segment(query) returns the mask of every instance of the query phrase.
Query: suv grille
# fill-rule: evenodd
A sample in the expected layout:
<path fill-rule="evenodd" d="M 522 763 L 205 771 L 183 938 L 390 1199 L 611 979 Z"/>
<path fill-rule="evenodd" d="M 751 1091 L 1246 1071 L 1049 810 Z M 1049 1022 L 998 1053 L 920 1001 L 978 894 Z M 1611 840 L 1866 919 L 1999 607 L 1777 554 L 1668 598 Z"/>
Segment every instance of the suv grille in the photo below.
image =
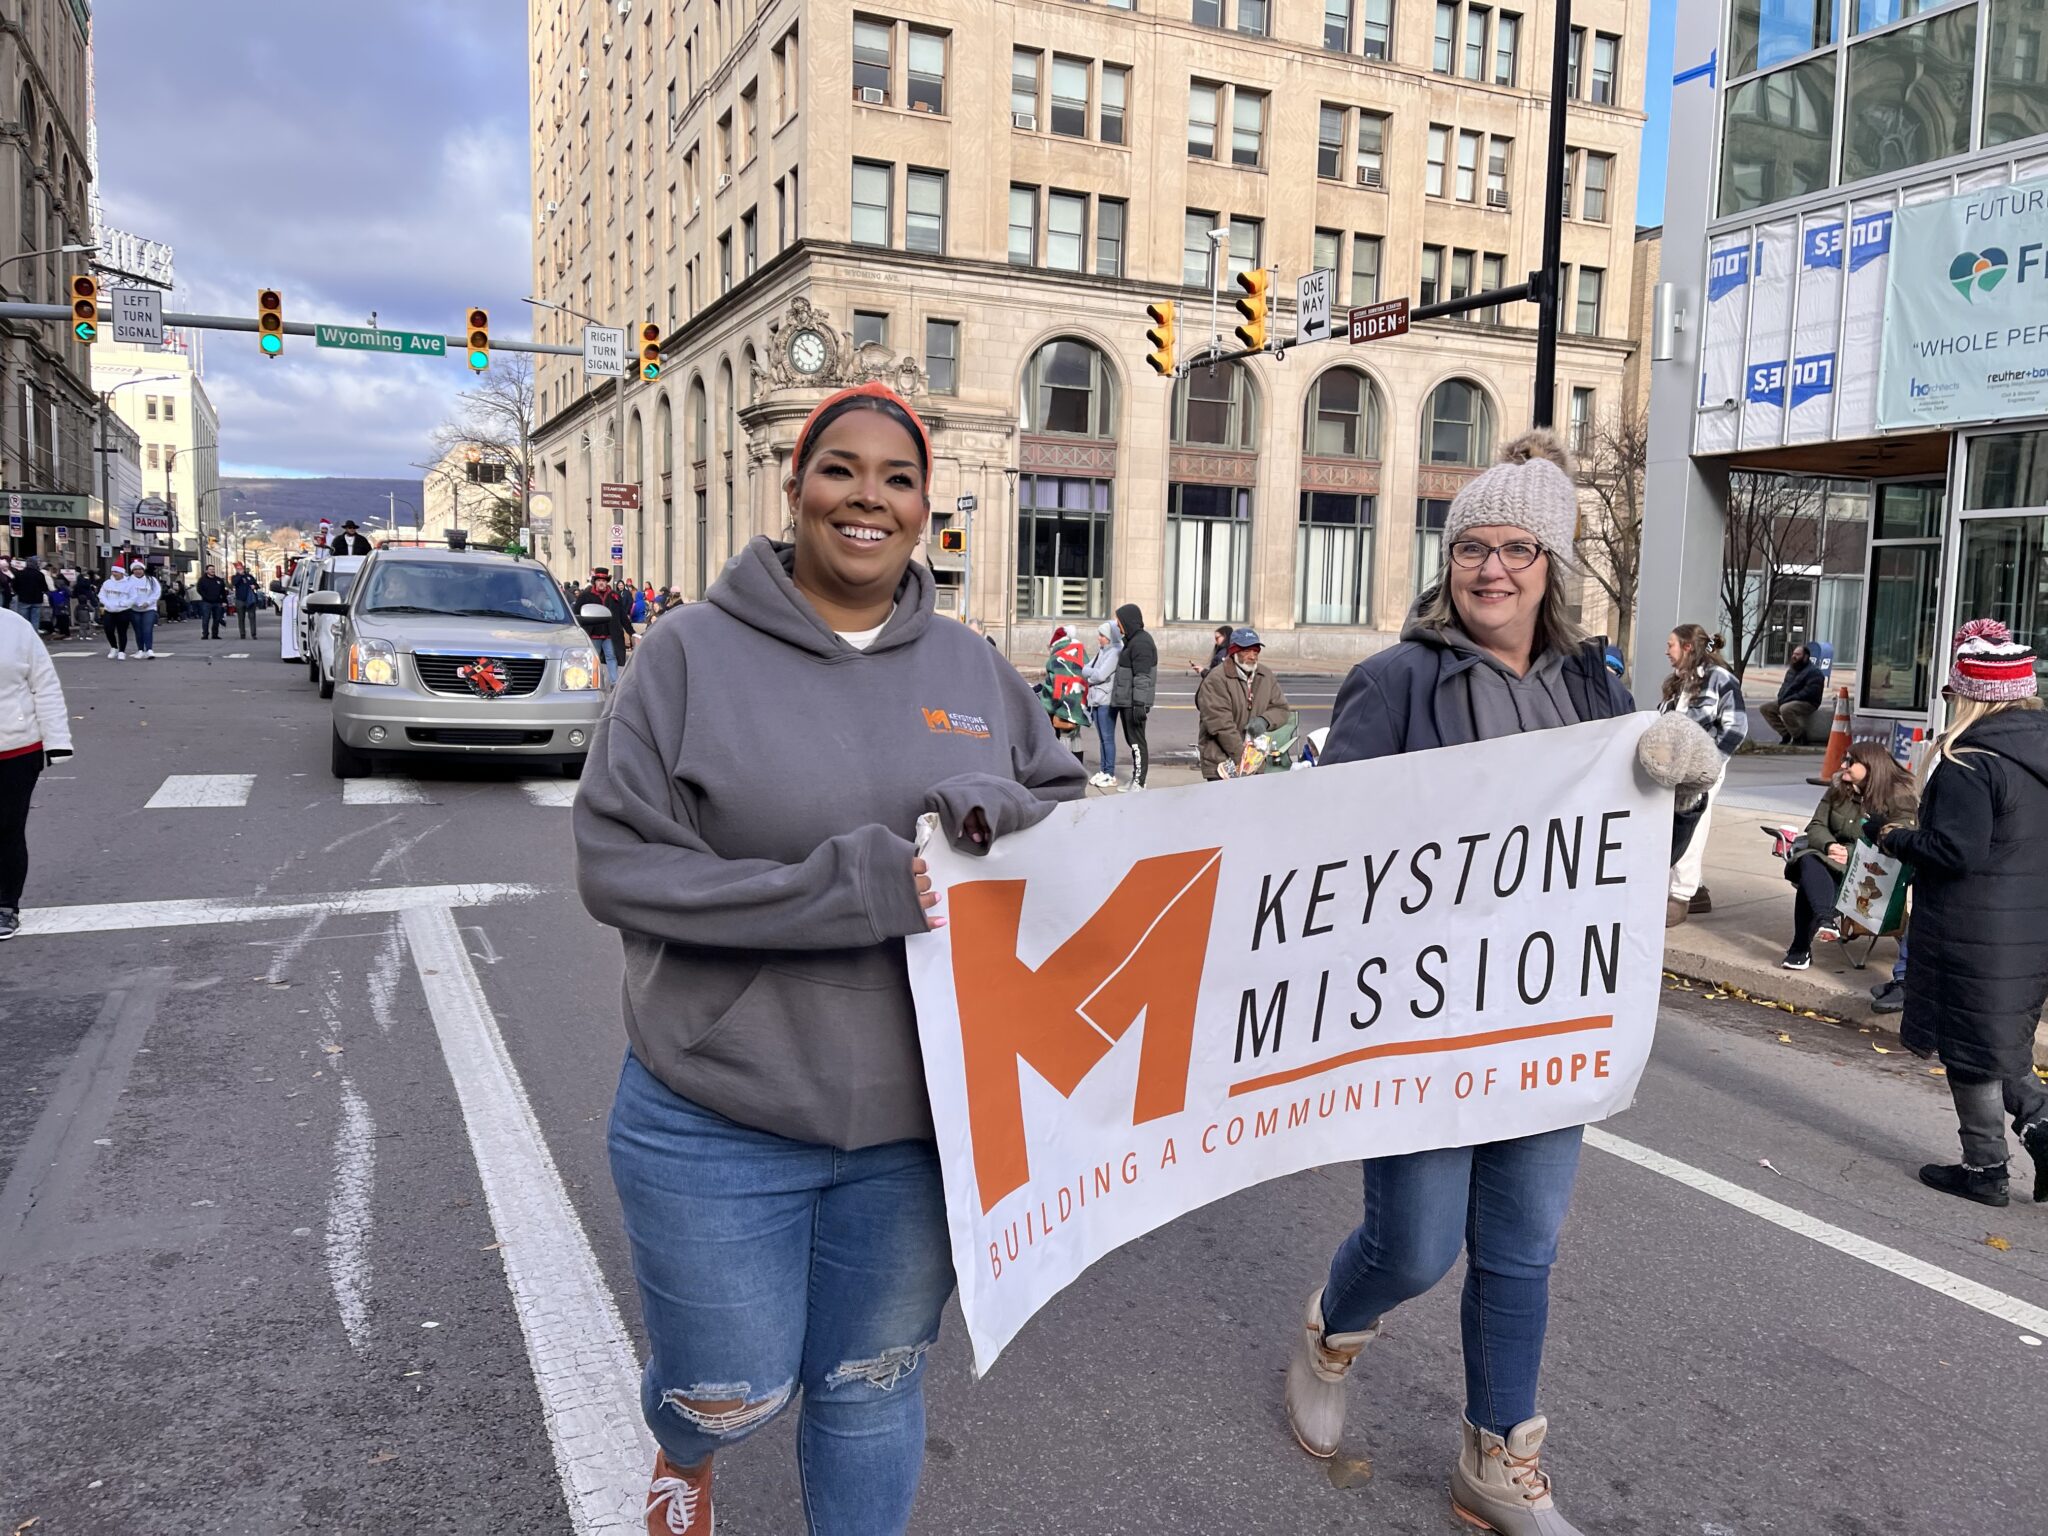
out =
<path fill-rule="evenodd" d="M 415 664 L 425 689 L 436 693 L 466 697 L 474 696 L 472 690 L 458 675 L 459 669 L 480 658 L 472 655 L 456 654 L 415 653 Z M 512 697 L 532 694 L 538 689 L 546 669 L 546 660 L 538 658 L 492 657 L 503 669 L 510 683 L 502 697 Z"/>
<path fill-rule="evenodd" d="M 540 746 L 549 744 L 553 733 L 548 730 L 528 730 L 504 728 L 408 727 L 406 733 L 409 743 L 420 745 L 475 746 Z"/>

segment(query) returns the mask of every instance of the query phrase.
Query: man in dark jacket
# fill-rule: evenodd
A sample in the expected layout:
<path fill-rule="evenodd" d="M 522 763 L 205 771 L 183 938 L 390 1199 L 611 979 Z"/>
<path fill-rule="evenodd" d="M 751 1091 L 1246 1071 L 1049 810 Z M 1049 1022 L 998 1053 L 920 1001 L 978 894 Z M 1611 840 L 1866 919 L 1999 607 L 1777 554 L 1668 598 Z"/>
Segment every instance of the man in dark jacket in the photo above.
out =
<path fill-rule="evenodd" d="M 1158 654 L 1155 640 L 1145 628 L 1142 610 L 1134 603 L 1118 607 L 1115 615 L 1123 636 L 1123 646 L 1112 684 L 1111 707 L 1118 712 L 1133 759 L 1133 778 L 1123 792 L 1144 790 L 1149 767 L 1149 748 L 1146 736 L 1147 718 L 1156 701 Z"/>
<path fill-rule="evenodd" d="M 623 663 L 634 633 L 630 612 L 630 600 L 624 592 L 612 586 L 608 568 L 598 568 L 593 571 L 590 588 L 582 596 L 581 603 L 602 605 L 612 614 L 609 622 L 601 625 L 593 622 L 585 626 L 600 651 L 607 687 L 616 681 L 618 667 Z"/>
<path fill-rule="evenodd" d="M 259 585 L 255 577 L 249 573 L 244 564 L 236 563 L 231 581 L 231 589 L 238 617 L 238 637 L 253 639 L 258 638 L 257 620 L 263 600 Z"/>
<path fill-rule="evenodd" d="M 1243 627 L 1232 633 L 1225 662 L 1207 673 L 1197 691 L 1198 740 L 1203 776 L 1212 782 L 1225 777 L 1226 766 L 1234 770 L 1241 757 L 1246 741 L 1286 725 L 1292 713 L 1276 676 L 1261 664 L 1262 645 L 1256 631 Z"/>
<path fill-rule="evenodd" d="M 342 530 L 331 540 L 330 553 L 337 555 L 369 555 L 372 551 L 369 541 L 357 531 L 358 525 L 352 520 L 346 520 L 342 526 Z"/>
<path fill-rule="evenodd" d="M 1822 701 L 1825 679 L 1821 669 L 1812 659 L 1807 646 L 1799 645 L 1792 650 L 1789 665 L 1775 700 L 1761 706 L 1760 712 L 1768 724 L 1778 733 L 1783 743 L 1803 740 L 1807 726 Z"/>
<path fill-rule="evenodd" d="M 48 600 L 49 588 L 47 579 L 35 557 L 30 557 L 13 571 L 13 605 L 16 611 L 39 632 Z"/>
<path fill-rule="evenodd" d="M 197 595 L 202 605 L 203 639 L 221 639 L 223 630 L 228 593 L 227 587 L 214 566 L 207 565 L 197 585 Z"/>

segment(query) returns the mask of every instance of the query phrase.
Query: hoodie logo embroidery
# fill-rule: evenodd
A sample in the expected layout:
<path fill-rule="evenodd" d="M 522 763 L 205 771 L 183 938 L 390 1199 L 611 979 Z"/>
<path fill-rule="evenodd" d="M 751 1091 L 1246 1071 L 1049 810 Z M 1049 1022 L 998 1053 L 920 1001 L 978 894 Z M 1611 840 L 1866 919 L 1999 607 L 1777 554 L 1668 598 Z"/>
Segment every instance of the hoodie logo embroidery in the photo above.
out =
<path fill-rule="evenodd" d="M 985 740 L 990 738 L 992 734 L 985 718 L 939 709 L 921 709 L 927 729 L 936 734 L 950 734 Z"/>

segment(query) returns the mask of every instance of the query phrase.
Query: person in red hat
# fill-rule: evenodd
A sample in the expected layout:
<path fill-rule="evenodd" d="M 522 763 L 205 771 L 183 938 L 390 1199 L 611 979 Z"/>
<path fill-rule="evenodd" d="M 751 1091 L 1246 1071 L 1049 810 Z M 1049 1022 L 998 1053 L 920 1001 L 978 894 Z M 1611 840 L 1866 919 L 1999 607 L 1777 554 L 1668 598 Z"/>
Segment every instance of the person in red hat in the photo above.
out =
<path fill-rule="evenodd" d="M 1973 620 L 1957 634 L 1947 686 L 1948 722 L 1930 757 L 1917 828 L 1871 824 L 1865 829 L 1882 851 L 1913 866 L 1912 958 L 1905 977 L 1902 1043 L 1922 1056 L 1938 1055 L 1958 1114 L 1961 1162 L 1925 1165 L 1918 1175 L 1930 1187 L 1989 1206 L 2009 1203 L 2008 1116 L 2035 1166 L 2034 1200 L 2048 1200 L 2048 1092 L 2033 1071 L 2032 1041 L 2048 990 L 2048 866 L 2048 719 L 2039 696 L 2037 657 L 1996 620 Z"/>
<path fill-rule="evenodd" d="M 894 392 L 874 383 L 827 398 L 797 434 L 785 491 L 794 536 L 785 544 L 757 537 L 736 555 L 705 597 L 650 629 L 597 729 L 573 814 L 579 890 L 590 913 L 622 934 L 627 1055 L 611 1116 L 608 1144 L 649 1339 L 642 1409 L 659 1449 L 644 1511 L 650 1533 L 709 1536 L 714 1458 L 802 1402 L 796 1449 L 810 1531 L 889 1536 L 907 1529 L 925 1450 L 924 1362 L 954 1284 L 944 1198 L 903 941 L 946 921 L 914 840 L 926 813 L 958 847 L 977 852 L 1084 793 L 1081 764 L 1059 744 L 1032 689 L 1000 653 L 963 625 L 937 620 L 933 574 L 917 556 L 930 516 L 931 448 L 922 422 Z"/>

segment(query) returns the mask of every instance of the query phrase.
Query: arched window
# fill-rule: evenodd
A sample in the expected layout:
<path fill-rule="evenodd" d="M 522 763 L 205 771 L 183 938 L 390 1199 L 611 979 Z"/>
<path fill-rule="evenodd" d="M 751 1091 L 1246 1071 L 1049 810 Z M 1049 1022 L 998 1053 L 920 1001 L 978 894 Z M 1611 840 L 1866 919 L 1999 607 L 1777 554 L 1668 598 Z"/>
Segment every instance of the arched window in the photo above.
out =
<path fill-rule="evenodd" d="M 1477 383 L 1456 377 L 1441 384 L 1428 399 L 1422 416 L 1420 452 L 1426 482 L 1431 466 L 1451 470 L 1483 468 L 1494 456 L 1495 416 L 1491 400 Z M 1441 484 L 1425 488 L 1437 493 L 1418 496 L 1413 551 L 1416 592 L 1426 591 L 1441 575 L 1443 531 L 1451 503 Z"/>
<path fill-rule="evenodd" d="M 1382 413 L 1377 388 L 1360 370 L 1340 365 L 1326 371 L 1313 382 L 1307 397 L 1302 441 L 1304 446 L 1297 540 L 1296 615 L 1299 624 L 1369 624 L 1373 537 L 1378 492 Z"/>
<path fill-rule="evenodd" d="M 736 515 L 734 469 L 739 447 L 733 368 L 729 360 L 720 363 L 718 385 L 722 435 L 724 491 L 725 535 L 724 550 L 728 559 L 736 552 Z"/>
<path fill-rule="evenodd" d="M 1024 374 L 1021 412 L 1024 433 L 1111 438 L 1115 436 L 1117 403 L 1114 378 L 1105 354 L 1090 343 L 1075 339 L 1059 339 L 1042 346 L 1033 356 Z"/>
<path fill-rule="evenodd" d="M 702 378 L 692 380 L 689 395 L 690 437 L 688 447 L 691 481 L 690 495 L 694 514 L 694 596 L 701 600 L 708 586 L 709 546 L 708 467 L 709 451 L 707 397 Z"/>
<path fill-rule="evenodd" d="M 1027 363 L 1020 385 L 1020 423 L 1025 436 L 1018 492 L 1017 610 L 1020 616 L 1035 618 L 1103 618 L 1109 615 L 1115 478 L 1113 441 L 1118 418 L 1115 374 L 1107 357 L 1089 341 L 1062 337 L 1040 347 Z M 1092 438 L 1100 444 L 1033 443 L 1032 438 Z"/>
<path fill-rule="evenodd" d="M 1167 621 L 1173 622 L 1242 623 L 1248 618 L 1253 495 L 1257 472 L 1258 400 L 1249 370 L 1234 362 L 1213 367 L 1198 366 L 1176 385 L 1172 405 L 1172 435 L 1167 522 Z"/>
<path fill-rule="evenodd" d="M 660 545 L 661 587 L 674 587 L 675 532 L 673 523 L 675 450 L 673 414 L 669 397 L 665 390 L 659 397 L 655 418 L 655 428 L 658 451 L 657 459 L 662 477 L 660 485 L 661 513 L 658 536 Z"/>
<path fill-rule="evenodd" d="M 741 370 L 742 376 L 746 381 L 745 390 L 748 405 L 753 405 L 757 399 L 755 380 L 758 365 L 756 351 L 752 344 L 748 342 L 743 349 Z"/>
<path fill-rule="evenodd" d="M 643 583 L 648 557 L 646 538 L 646 509 L 648 498 L 646 487 L 645 421 L 637 406 L 632 412 L 627 441 L 629 482 L 640 488 L 639 505 L 632 516 L 633 538 L 630 555 L 632 580 L 637 584 Z"/>

